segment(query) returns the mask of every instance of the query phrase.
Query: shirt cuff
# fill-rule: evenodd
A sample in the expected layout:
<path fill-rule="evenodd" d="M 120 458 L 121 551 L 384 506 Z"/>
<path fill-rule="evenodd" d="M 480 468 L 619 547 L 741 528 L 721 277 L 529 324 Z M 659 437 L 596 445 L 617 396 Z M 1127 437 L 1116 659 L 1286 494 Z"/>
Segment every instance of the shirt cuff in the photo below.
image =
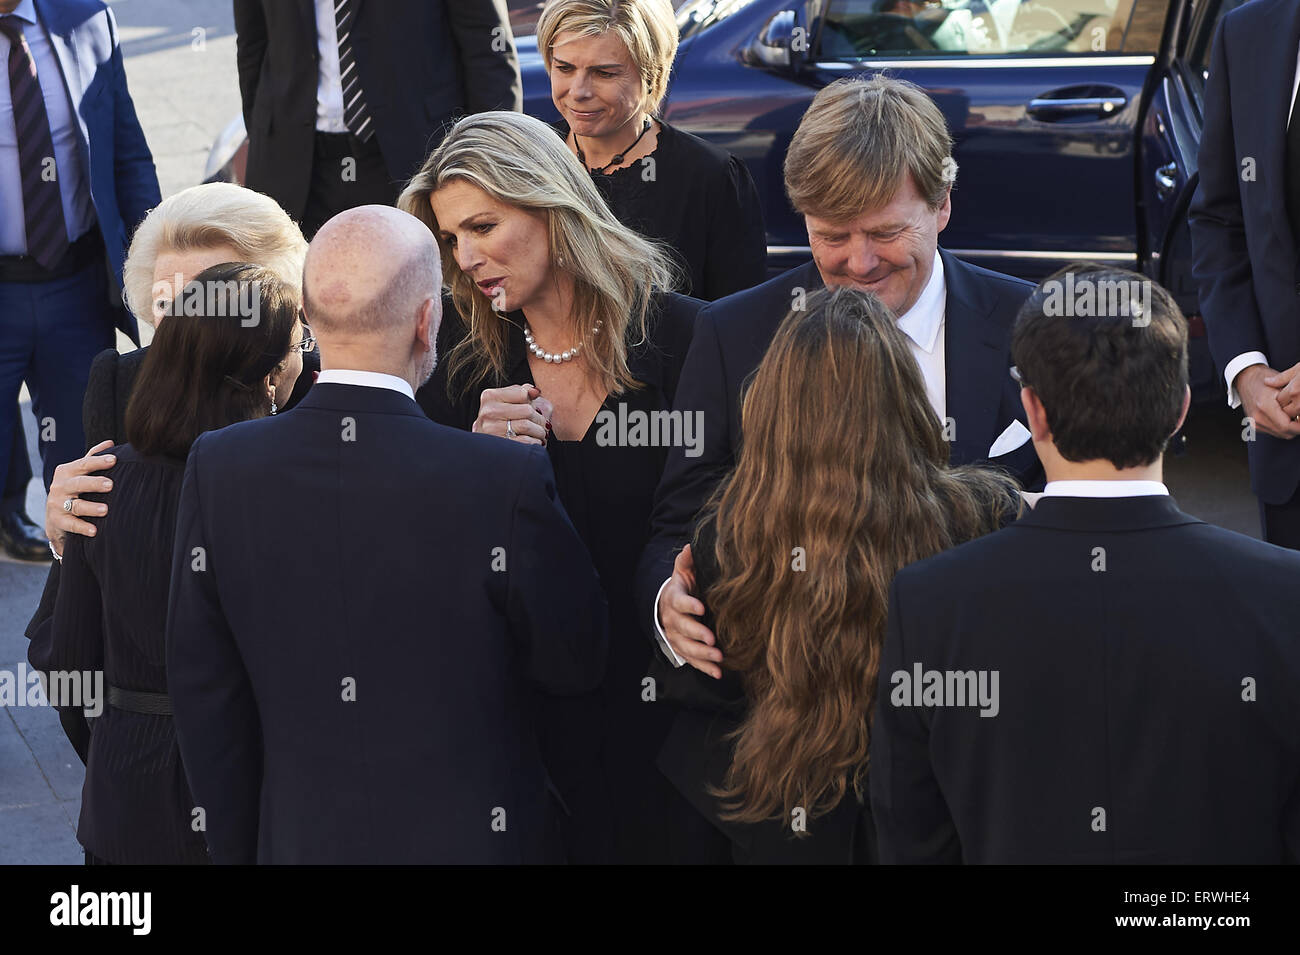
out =
<path fill-rule="evenodd" d="M 654 629 L 659 647 L 675 668 L 679 668 L 686 663 L 685 659 L 677 654 L 666 639 L 666 635 L 659 622 L 658 615 L 659 600 L 665 587 L 671 580 L 670 576 L 660 587 L 651 610 Z"/>
<path fill-rule="evenodd" d="M 1240 354 L 1226 366 L 1224 375 L 1227 388 L 1229 407 L 1234 409 L 1241 406 L 1241 399 L 1233 384 L 1234 380 L 1241 371 L 1256 364 L 1268 365 L 1268 360 L 1264 353 L 1257 351 Z"/>

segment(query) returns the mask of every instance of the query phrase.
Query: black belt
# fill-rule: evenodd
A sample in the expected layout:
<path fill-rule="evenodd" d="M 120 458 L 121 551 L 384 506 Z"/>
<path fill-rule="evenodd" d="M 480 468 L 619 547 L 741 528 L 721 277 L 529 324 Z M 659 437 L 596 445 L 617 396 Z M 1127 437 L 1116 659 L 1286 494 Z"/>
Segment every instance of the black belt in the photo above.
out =
<path fill-rule="evenodd" d="M 110 685 L 108 689 L 108 704 L 118 709 L 135 713 L 155 715 L 173 715 L 172 705 L 169 695 L 161 693 L 126 690 Z"/>
<path fill-rule="evenodd" d="M 314 147 L 315 156 L 324 159 L 339 159 L 350 157 L 377 155 L 379 151 L 377 137 L 373 137 L 367 142 L 361 142 L 352 133 L 331 133 L 317 130 L 315 134 Z"/>
<path fill-rule="evenodd" d="M 97 227 L 93 227 L 71 244 L 58 263 L 53 268 L 45 268 L 29 255 L 18 255 L 0 256 L 0 282 L 25 283 L 40 283 L 68 277 L 78 272 L 89 265 L 102 260 L 104 252 L 103 240 Z"/>

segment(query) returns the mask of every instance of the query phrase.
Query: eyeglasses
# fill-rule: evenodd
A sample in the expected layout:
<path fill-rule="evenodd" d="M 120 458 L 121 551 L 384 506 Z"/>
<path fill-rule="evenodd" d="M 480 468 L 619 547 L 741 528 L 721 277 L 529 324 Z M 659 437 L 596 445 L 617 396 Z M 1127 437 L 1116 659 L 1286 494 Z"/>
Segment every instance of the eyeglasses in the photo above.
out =
<path fill-rule="evenodd" d="M 304 326 L 304 336 L 300 342 L 291 345 L 291 350 L 305 354 L 312 352 L 316 346 L 316 339 L 310 333 L 310 329 Z"/>

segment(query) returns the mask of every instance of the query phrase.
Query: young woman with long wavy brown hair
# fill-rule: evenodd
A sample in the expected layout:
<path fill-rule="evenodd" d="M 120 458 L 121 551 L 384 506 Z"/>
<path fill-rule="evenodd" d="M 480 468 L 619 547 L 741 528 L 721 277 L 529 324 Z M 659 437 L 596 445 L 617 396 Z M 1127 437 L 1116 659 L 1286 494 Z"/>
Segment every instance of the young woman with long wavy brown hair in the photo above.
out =
<path fill-rule="evenodd" d="M 686 667 L 670 676 L 669 694 L 694 708 L 678 718 L 659 764 L 690 800 L 733 837 L 737 861 L 870 861 L 874 837 L 864 803 L 869 733 L 891 580 L 900 567 L 995 529 L 1019 507 L 1015 481 L 999 472 L 972 466 L 949 468 L 949 449 L 905 337 L 891 312 L 874 296 L 850 289 L 820 290 L 784 320 L 745 397 L 742 410 L 744 444 L 736 467 L 706 506 L 693 547 L 698 584 L 726 663 L 722 682 Z"/>

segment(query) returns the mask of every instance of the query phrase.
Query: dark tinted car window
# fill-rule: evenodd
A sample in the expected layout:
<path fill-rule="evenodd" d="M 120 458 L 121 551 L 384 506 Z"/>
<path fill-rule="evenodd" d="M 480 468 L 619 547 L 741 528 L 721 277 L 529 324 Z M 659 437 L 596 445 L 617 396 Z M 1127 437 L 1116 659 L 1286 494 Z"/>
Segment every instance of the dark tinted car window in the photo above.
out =
<path fill-rule="evenodd" d="M 1169 0 L 829 0 L 820 39 L 820 56 L 824 59 L 850 59 L 881 55 L 956 55 L 1156 53 Z"/>

